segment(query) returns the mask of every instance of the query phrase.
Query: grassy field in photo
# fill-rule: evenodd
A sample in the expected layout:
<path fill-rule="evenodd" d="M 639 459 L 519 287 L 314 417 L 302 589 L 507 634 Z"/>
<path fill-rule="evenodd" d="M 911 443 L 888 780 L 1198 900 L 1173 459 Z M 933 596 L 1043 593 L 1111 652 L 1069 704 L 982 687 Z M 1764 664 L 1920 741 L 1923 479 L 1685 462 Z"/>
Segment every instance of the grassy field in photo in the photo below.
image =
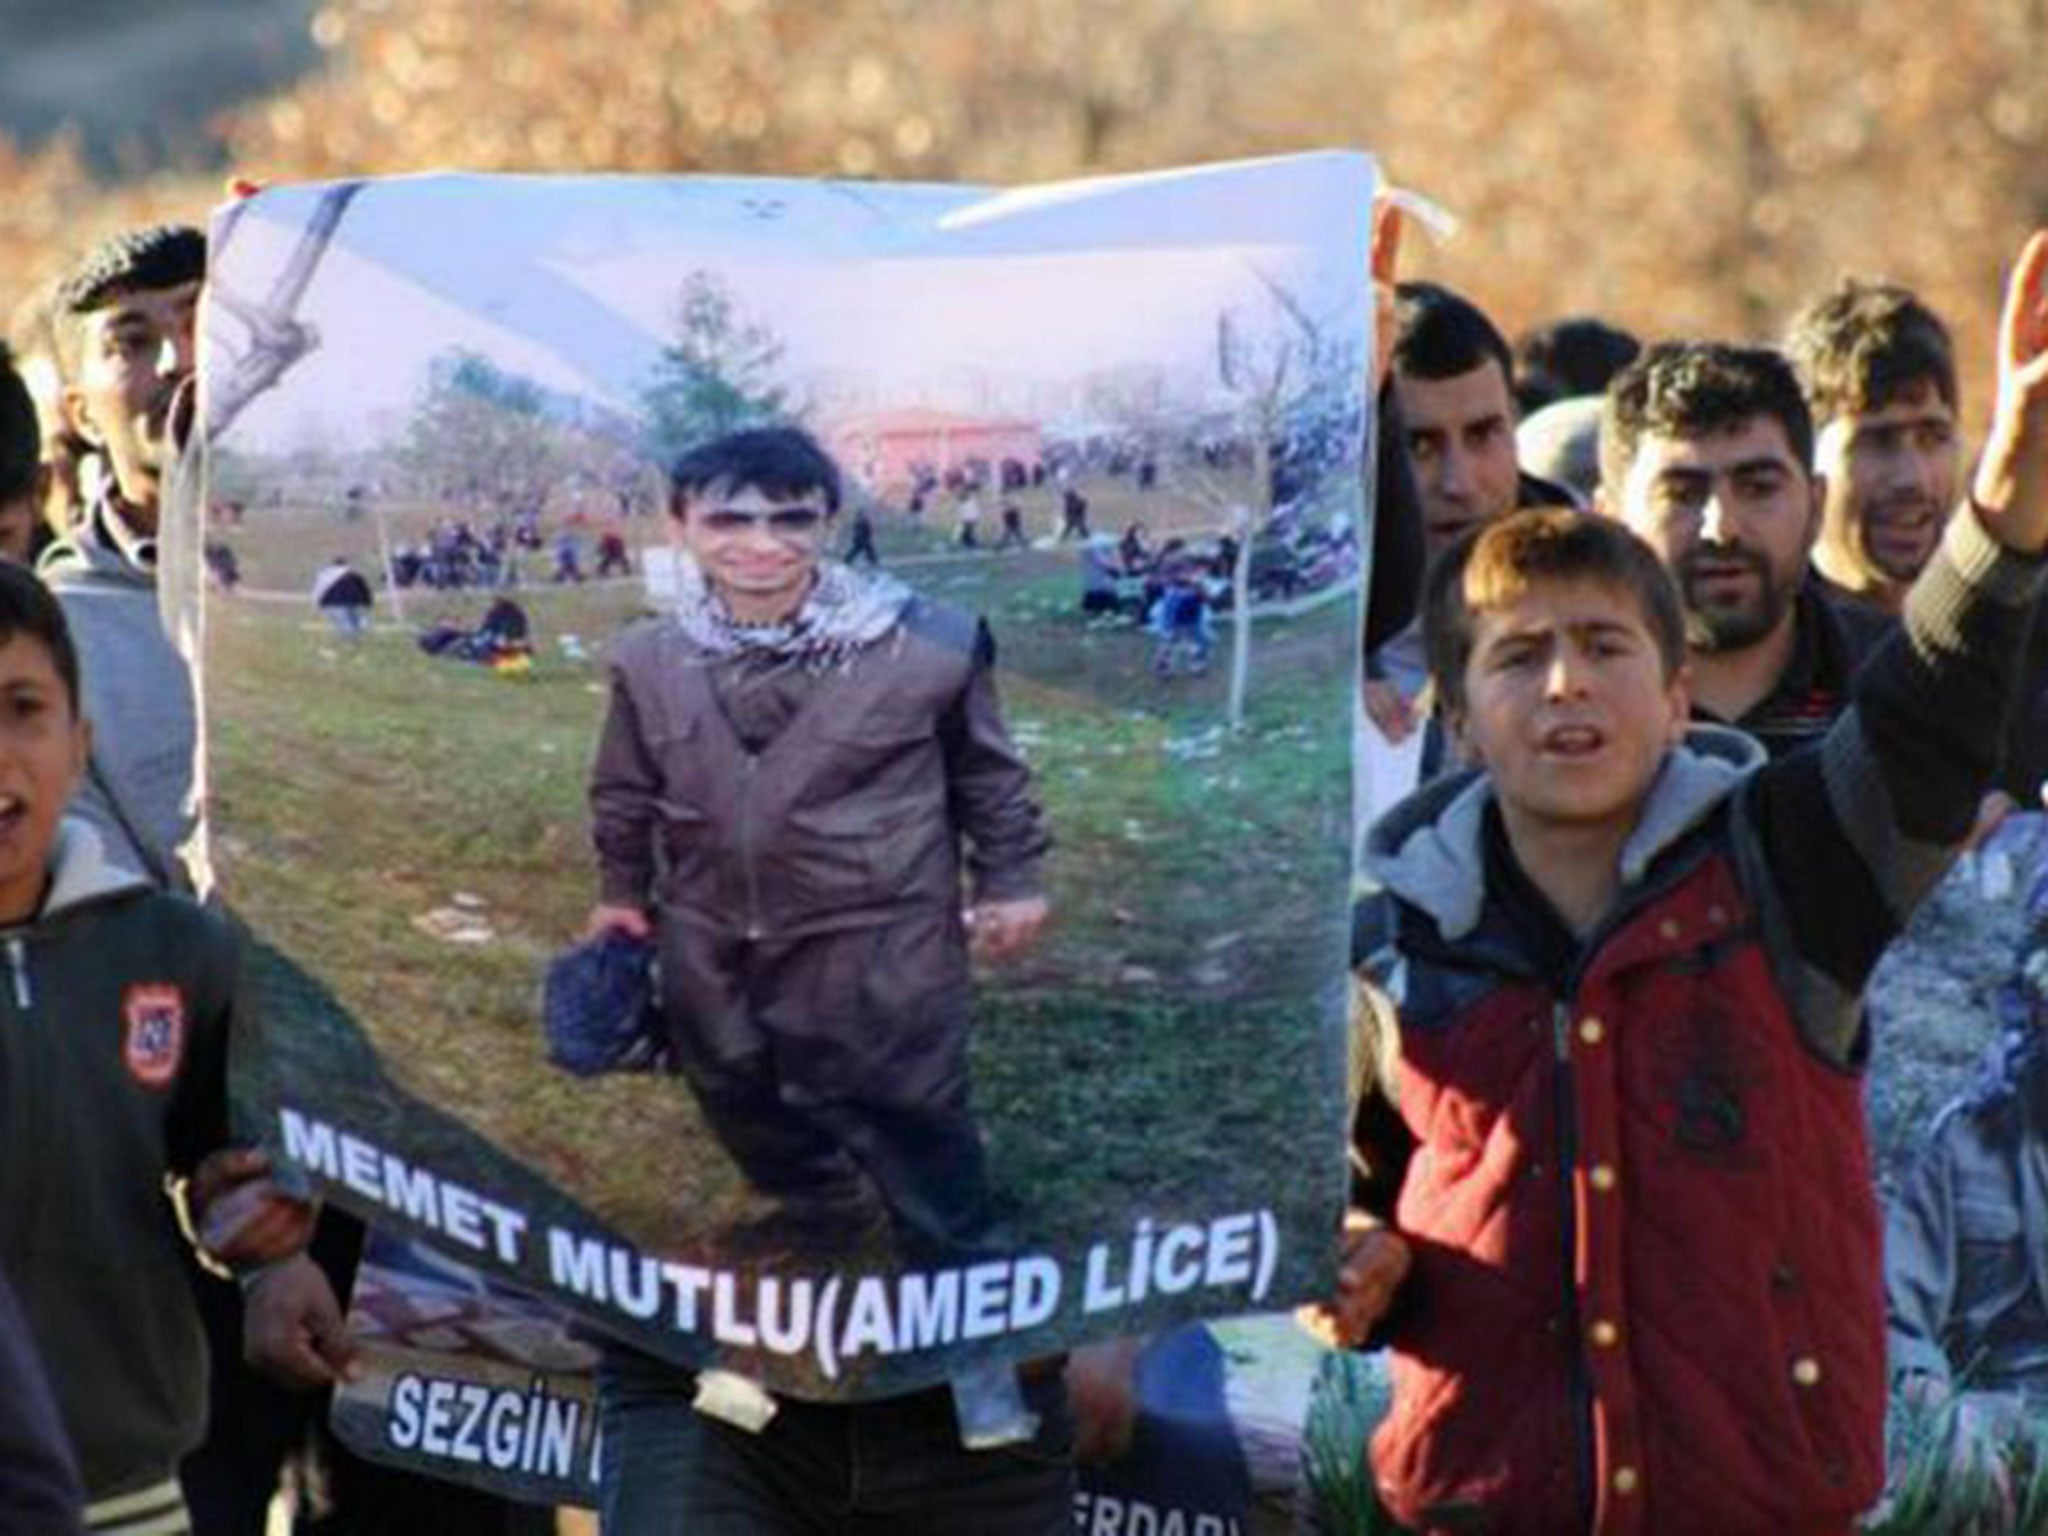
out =
<path fill-rule="evenodd" d="M 421 654 L 408 626 L 436 619 L 475 622 L 486 595 L 409 593 L 406 626 L 388 614 L 358 643 L 334 638 L 302 593 L 319 563 L 340 552 L 375 570 L 372 523 L 281 509 L 231 531 L 248 591 L 212 602 L 206 675 L 216 856 L 228 898 L 296 974 L 272 992 L 268 1039 L 288 1101 L 416 1148 L 439 1135 L 406 1102 L 427 1103 L 447 1117 L 449 1156 L 482 1138 L 542 1174 L 605 1226 L 652 1251 L 683 1252 L 756 1209 L 677 1080 L 650 1076 L 575 1080 L 546 1064 L 537 1001 L 542 967 L 578 933 L 594 893 L 583 784 L 604 701 L 603 643 L 645 607 L 637 582 L 520 590 L 535 627 L 536 665 L 523 679 Z M 946 534 L 888 521 L 882 547 L 920 591 L 985 615 L 997 637 L 1004 712 L 1033 769 L 1057 847 L 1048 864 L 1056 923 L 1028 958 L 979 977 L 972 1042 L 975 1091 L 996 1185 L 1024 1242 L 1067 1254 L 1126 1227 L 1135 1209 L 1162 1220 L 1267 1205 L 1283 1220 L 1330 1212 L 1342 1170 L 1303 1159 L 1306 1145 L 1333 1146 L 1341 1111 L 1341 983 L 1347 943 L 1348 715 L 1355 613 L 1348 595 L 1255 621 L 1248 720 L 1236 734 L 1225 727 L 1229 623 L 1206 675 L 1154 677 L 1151 638 L 1127 621 L 1083 619 L 1076 546 L 956 555 Z M 1165 496 L 1126 493 L 1159 537 Z M 1034 535 L 1050 529 L 1053 492 L 1032 496 Z M 412 538 L 430 513 L 398 509 L 397 535 Z M 1319 1254 L 1289 1258 L 1281 1284 L 1312 1272 Z M 657 535 L 645 519 L 628 527 L 636 544 Z"/>

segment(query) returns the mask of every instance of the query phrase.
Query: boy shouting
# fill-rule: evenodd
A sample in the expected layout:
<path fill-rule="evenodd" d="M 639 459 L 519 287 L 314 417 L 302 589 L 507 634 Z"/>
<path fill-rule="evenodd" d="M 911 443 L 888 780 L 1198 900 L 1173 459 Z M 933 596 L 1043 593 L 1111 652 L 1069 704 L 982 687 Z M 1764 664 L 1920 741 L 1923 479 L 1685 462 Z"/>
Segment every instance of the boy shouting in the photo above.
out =
<path fill-rule="evenodd" d="M 1885 1370 L 1878 1232 L 1858 1076 L 1869 1051 L 1859 994 L 1876 959 L 1965 837 L 1995 763 L 2012 670 L 2048 537 L 2048 233 L 2027 246 L 2007 291 L 1995 424 L 1970 497 L 1907 603 L 1904 628 L 1864 668 L 1850 707 L 1818 744 L 1765 766 L 1755 745 L 1729 731 L 1688 731 L 1682 609 L 1654 553 L 1617 523 L 1565 513 L 1521 513 L 1460 546 L 1431 574 L 1424 630 L 1431 672 L 1471 770 L 1426 787 L 1375 827 L 1368 858 L 1385 891 L 1386 985 L 1401 1013 L 1395 1113 L 1362 1113 L 1361 1157 L 1386 1200 L 1354 1219 L 1329 1325 L 1354 1342 L 1377 1324 L 1393 1348 L 1394 1403 L 1371 1448 L 1382 1499 L 1416 1530 L 1509 1533 L 1846 1533 L 1882 1488 Z"/>
<path fill-rule="evenodd" d="M 60 604 L 26 569 L 0 562 L 0 1261 L 42 1356 L 85 1488 L 87 1529 L 171 1536 L 189 1529 L 175 1470 L 206 1424 L 206 1353 L 165 1178 L 189 1176 L 186 1206 L 221 1262 L 251 1267 L 296 1252 L 310 1233 L 312 1210 L 271 1187 L 262 1153 L 227 1149 L 226 1054 L 239 972 L 239 949 L 222 919 L 185 898 L 155 891 L 141 874 L 107 862 L 91 826 L 62 818 L 90 750 L 76 657 Z"/>

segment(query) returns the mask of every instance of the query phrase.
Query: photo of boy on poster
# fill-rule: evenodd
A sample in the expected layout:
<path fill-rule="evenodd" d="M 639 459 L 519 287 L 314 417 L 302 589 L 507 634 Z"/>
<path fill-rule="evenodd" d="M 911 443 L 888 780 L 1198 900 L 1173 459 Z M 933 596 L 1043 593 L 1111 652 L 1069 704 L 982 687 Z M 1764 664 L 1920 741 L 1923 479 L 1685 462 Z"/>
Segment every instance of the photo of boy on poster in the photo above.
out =
<path fill-rule="evenodd" d="M 613 650 L 610 700 L 588 787 L 601 891 L 588 931 L 654 941 L 667 1051 L 721 1145 L 774 1209 L 740 1237 L 736 1258 L 774 1259 L 887 1222 L 906 1262 L 935 1269 L 989 1252 L 993 1217 L 968 1084 L 969 953 L 1004 960 L 1031 945 L 1048 917 L 1039 867 L 1049 841 L 1027 768 L 1006 733 L 992 678 L 994 644 L 984 623 L 919 596 L 895 578 L 822 558 L 842 498 L 839 469 L 811 437 L 791 427 L 729 433 L 685 453 L 672 470 L 671 537 L 684 554 L 682 595 L 673 610 L 630 629 Z M 961 912 L 963 846 L 973 894 Z"/>

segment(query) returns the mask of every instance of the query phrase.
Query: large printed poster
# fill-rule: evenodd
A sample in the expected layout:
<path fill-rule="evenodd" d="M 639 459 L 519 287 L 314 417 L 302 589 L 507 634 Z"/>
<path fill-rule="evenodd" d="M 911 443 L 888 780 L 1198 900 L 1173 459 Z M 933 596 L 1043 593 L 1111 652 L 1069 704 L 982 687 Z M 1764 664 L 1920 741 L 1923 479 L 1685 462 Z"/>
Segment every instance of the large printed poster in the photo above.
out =
<path fill-rule="evenodd" d="M 260 1024 L 247 1069 L 266 1141 L 338 1202 L 646 1350 L 814 1397 L 891 1393 L 1091 1339 L 1288 1304 L 1326 1292 L 1342 1195 L 1352 730 L 1360 617 L 1370 161 L 1325 154 L 1019 191 L 708 179 L 434 177 L 272 189 L 217 216 L 204 321 L 210 520 L 203 678 L 212 851 L 221 889 L 261 942 Z M 793 614 L 755 612 L 771 588 L 803 594 Z"/>

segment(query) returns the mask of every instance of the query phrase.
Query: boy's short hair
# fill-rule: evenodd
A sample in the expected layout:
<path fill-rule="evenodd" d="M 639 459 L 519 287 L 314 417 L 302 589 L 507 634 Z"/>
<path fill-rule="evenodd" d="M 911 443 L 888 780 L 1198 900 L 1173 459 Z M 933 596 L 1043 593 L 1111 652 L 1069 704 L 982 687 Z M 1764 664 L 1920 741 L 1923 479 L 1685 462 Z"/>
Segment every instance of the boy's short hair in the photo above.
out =
<path fill-rule="evenodd" d="M 1602 483 L 1609 497 L 1619 497 L 1644 435 L 1691 438 L 1739 429 L 1745 422 L 1761 416 L 1780 423 L 1792 456 L 1803 471 L 1811 471 L 1815 433 L 1805 396 L 1788 360 L 1774 349 L 1684 340 L 1653 345 L 1611 382 L 1603 404 L 1600 451 Z"/>
<path fill-rule="evenodd" d="M 206 266 L 206 236 L 190 225 L 162 224 L 118 233 L 96 246 L 58 283 L 51 309 L 59 363 L 68 380 L 75 379 L 80 358 L 85 317 L 112 304 L 116 299 L 138 292 L 173 288 L 188 282 L 204 281 Z"/>
<path fill-rule="evenodd" d="M 1906 288 L 1890 282 L 1844 277 L 1833 290 L 1811 303 L 1792 319 L 1784 345 L 1803 385 L 1814 415 L 1822 422 L 1886 407 L 1916 385 L 1931 383 L 1942 402 L 1955 411 L 1959 396 L 1952 339 L 1944 323 Z"/>
<path fill-rule="evenodd" d="M 1510 346 L 1492 321 L 1472 302 L 1442 285 L 1421 281 L 1402 282 L 1396 289 L 1393 365 L 1397 373 L 1424 380 L 1442 380 L 1465 374 L 1491 360 L 1498 364 L 1511 394 L 1516 374 Z"/>
<path fill-rule="evenodd" d="M 795 499 L 815 490 L 823 494 L 827 516 L 837 513 L 841 497 L 840 474 L 832 459 L 808 433 L 793 427 L 765 427 L 740 431 L 709 441 L 683 454 L 670 470 L 671 511 L 679 511 L 681 502 L 720 484 L 736 490 L 750 488 L 777 500 Z"/>
<path fill-rule="evenodd" d="M 1520 511 L 1465 535 L 1440 558 L 1426 578 L 1422 625 L 1427 667 L 1442 707 L 1454 711 L 1465 707 L 1464 676 L 1472 654 L 1479 616 L 1518 599 L 1534 585 L 1547 582 L 1593 582 L 1614 588 L 1633 596 L 1657 648 L 1666 680 L 1676 675 L 1685 658 L 1685 626 L 1680 594 L 1657 552 L 1617 519 L 1565 509 L 1544 508 Z"/>
<path fill-rule="evenodd" d="M 0 504 L 10 503 L 33 492 L 41 464 L 41 434 L 34 400 L 14 362 L 13 354 L 4 342 L 0 342 Z"/>
<path fill-rule="evenodd" d="M 0 560 L 0 645 L 24 635 L 42 644 L 63 683 L 74 718 L 80 708 L 80 666 L 65 612 L 54 594 L 25 566 Z"/>

